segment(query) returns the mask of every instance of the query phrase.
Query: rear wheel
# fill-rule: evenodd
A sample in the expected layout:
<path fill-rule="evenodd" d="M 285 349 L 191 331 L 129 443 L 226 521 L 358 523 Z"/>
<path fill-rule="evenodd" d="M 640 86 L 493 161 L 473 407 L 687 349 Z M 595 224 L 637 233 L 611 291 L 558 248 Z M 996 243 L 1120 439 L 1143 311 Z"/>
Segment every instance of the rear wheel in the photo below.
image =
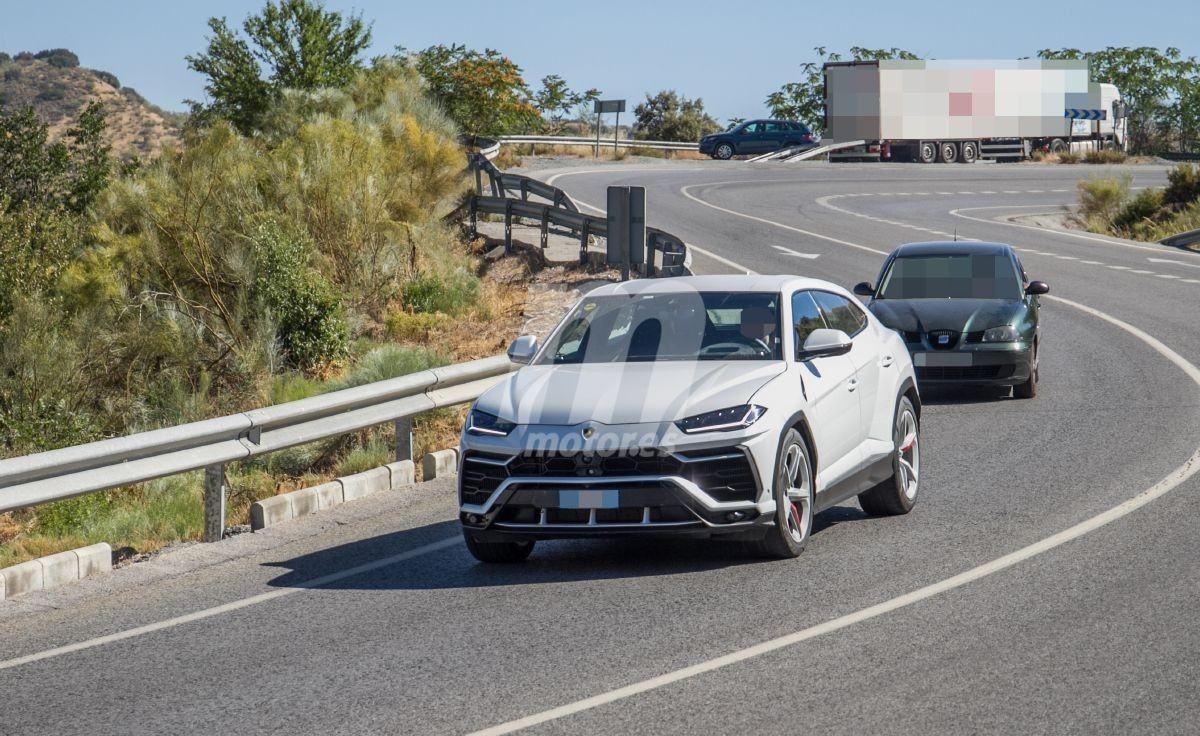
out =
<path fill-rule="evenodd" d="M 1050 152 L 1053 153 L 1059 154 L 1067 151 L 1068 147 L 1066 142 L 1059 138 L 1055 138 L 1050 142 L 1049 147 Z"/>
<path fill-rule="evenodd" d="M 954 142 L 942 142 L 939 147 L 939 155 L 941 162 L 949 164 L 954 163 L 958 160 L 958 145 Z"/>
<path fill-rule="evenodd" d="M 477 540 L 471 532 L 464 530 L 463 533 L 468 550 L 477 560 L 487 563 L 501 563 L 501 564 L 522 562 L 528 558 L 532 551 L 535 544 L 532 540 L 508 542 L 484 542 Z"/>
<path fill-rule="evenodd" d="M 714 153 L 714 157 L 720 160 L 727 160 L 731 159 L 735 152 L 733 145 L 727 142 L 718 143 Z"/>
<path fill-rule="evenodd" d="M 912 509 L 916 500 L 920 467 L 919 424 L 913 404 L 907 397 L 901 397 L 896 409 L 893 432 L 895 447 L 892 460 L 893 476 L 859 495 L 858 500 L 864 512 L 872 516 L 904 515 Z"/>
<path fill-rule="evenodd" d="M 804 439 L 795 429 L 788 429 L 777 457 L 774 487 L 774 497 L 776 504 L 774 524 L 768 528 L 765 536 L 755 542 L 755 551 L 762 556 L 779 559 L 797 557 L 803 550 L 811 533 L 813 520 L 813 475 L 809 452 Z"/>
<path fill-rule="evenodd" d="M 978 158 L 978 144 L 973 141 L 962 142 L 960 160 L 963 163 L 974 163 Z"/>
<path fill-rule="evenodd" d="M 933 163 L 937 160 L 938 150 L 938 145 L 934 142 L 928 141 L 924 141 L 919 144 L 917 152 L 917 160 L 921 163 L 929 164 Z"/>

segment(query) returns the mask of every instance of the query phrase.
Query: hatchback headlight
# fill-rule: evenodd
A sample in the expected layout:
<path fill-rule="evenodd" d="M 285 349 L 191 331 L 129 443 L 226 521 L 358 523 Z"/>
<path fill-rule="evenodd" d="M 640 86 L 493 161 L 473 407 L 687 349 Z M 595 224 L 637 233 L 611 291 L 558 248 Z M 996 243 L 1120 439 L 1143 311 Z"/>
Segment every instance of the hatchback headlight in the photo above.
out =
<path fill-rule="evenodd" d="M 503 420 L 496 416 L 477 410 L 471 410 L 467 425 L 467 433 L 486 436 L 506 436 L 516 427 L 516 423 Z"/>
<path fill-rule="evenodd" d="M 749 427 L 766 413 L 766 407 L 754 405 L 742 405 L 709 412 L 678 420 L 674 424 L 683 432 L 689 434 L 714 431 L 732 431 Z"/>
<path fill-rule="evenodd" d="M 1014 326 L 1008 325 L 1004 325 L 991 328 L 985 331 L 982 338 L 982 342 L 1015 342 L 1020 340 L 1020 334 Z"/>

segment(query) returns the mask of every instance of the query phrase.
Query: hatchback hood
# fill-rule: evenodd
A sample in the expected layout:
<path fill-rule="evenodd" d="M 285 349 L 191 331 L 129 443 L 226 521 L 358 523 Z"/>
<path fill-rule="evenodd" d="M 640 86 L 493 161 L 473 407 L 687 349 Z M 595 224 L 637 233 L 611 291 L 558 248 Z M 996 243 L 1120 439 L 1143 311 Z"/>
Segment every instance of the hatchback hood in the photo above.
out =
<path fill-rule="evenodd" d="M 875 300 L 870 305 L 871 310 L 887 327 L 899 331 L 926 332 L 932 330 L 949 330 L 961 332 L 981 331 L 994 327 L 1012 323 L 1023 313 L 1025 306 L 1022 300 L 952 298 L 948 299 L 921 299 Z"/>
<path fill-rule="evenodd" d="M 520 424 L 573 425 L 588 421 L 610 424 L 656 423 L 675 420 L 704 412 L 746 404 L 761 387 L 786 370 L 784 361 L 662 361 L 638 363 L 600 363 L 527 366 L 483 394 L 477 402 L 477 409 Z"/>

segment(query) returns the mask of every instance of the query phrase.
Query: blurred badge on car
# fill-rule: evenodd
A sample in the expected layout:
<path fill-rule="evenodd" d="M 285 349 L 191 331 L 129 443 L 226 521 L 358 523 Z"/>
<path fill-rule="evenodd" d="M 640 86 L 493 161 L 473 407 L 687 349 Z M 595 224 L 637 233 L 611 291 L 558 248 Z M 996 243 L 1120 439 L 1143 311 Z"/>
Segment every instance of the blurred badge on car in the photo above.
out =
<path fill-rule="evenodd" d="M 612 509 L 619 508 L 619 490 L 563 490 L 559 492 L 559 507 L 563 509 Z"/>

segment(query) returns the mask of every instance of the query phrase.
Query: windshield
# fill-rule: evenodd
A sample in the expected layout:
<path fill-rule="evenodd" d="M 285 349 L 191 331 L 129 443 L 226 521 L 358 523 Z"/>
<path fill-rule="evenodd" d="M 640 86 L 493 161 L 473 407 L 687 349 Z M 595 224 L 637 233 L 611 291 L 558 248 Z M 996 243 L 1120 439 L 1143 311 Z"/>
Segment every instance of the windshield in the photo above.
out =
<path fill-rule="evenodd" d="M 1023 292 L 1021 283 L 1011 259 L 1002 254 L 962 254 L 904 256 L 895 258 L 881 281 L 876 297 L 882 299 L 970 298 L 977 299 L 1020 299 Z"/>
<path fill-rule="evenodd" d="M 665 294 L 610 295 L 584 298 L 564 321 L 539 360 L 539 364 L 611 363 L 656 361 L 741 360 L 780 360 L 782 356 L 778 294 L 758 292 L 680 292 Z"/>

